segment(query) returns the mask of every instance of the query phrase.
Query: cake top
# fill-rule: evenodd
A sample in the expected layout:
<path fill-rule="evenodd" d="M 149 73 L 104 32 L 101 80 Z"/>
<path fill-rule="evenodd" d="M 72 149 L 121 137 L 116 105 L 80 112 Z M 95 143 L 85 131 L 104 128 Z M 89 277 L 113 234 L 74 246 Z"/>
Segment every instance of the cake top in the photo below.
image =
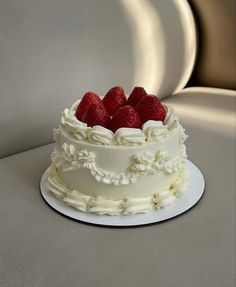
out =
<path fill-rule="evenodd" d="M 61 123 L 60 128 L 66 131 L 67 134 L 77 140 L 82 141 L 86 141 L 94 144 L 107 145 L 141 145 L 147 142 L 152 142 L 159 141 L 174 131 L 177 127 L 181 127 L 172 107 L 163 105 L 156 95 L 148 95 L 143 87 L 135 87 L 130 95 L 127 98 L 122 87 L 116 86 L 109 90 L 103 99 L 93 92 L 87 92 L 82 99 L 78 101 L 69 109 L 65 109 L 62 114 Z"/>
<path fill-rule="evenodd" d="M 90 127 L 97 126 L 101 126 L 107 128 L 115 133 L 120 128 L 141 128 L 143 124 L 149 120 L 164 121 L 166 114 L 165 109 L 156 95 L 148 95 L 143 87 L 135 87 L 127 99 L 126 97 L 123 88 L 119 86 L 115 86 L 107 92 L 103 99 L 102 99 L 96 94 L 92 92 L 88 92 L 84 95 L 77 108 L 75 115 L 78 120 L 85 123 Z"/>

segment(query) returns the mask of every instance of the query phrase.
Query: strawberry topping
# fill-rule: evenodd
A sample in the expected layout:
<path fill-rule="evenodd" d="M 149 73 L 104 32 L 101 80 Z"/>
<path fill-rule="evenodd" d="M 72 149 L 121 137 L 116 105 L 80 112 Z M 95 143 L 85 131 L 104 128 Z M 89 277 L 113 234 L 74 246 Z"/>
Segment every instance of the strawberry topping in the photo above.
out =
<path fill-rule="evenodd" d="M 115 86 L 107 92 L 107 93 L 102 101 L 94 92 L 87 92 L 82 99 L 76 110 L 75 116 L 76 116 L 78 120 L 85 122 L 88 126 L 92 127 L 98 125 L 108 128 L 114 132 L 118 129 L 123 127 L 126 128 L 141 128 L 142 124 L 149 120 L 164 121 L 166 115 L 166 111 L 156 95 L 148 95 L 143 87 L 135 87 L 127 100 L 125 96 L 123 88 L 119 86 Z"/>
<path fill-rule="evenodd" d="M 125 96 L 123 88 L 119 86 L 115 86 L 107 92 L 107 93 L 103 99 L 103 102 L 109 114 L 112 116 L 118 111 L 120 107 L 125 105 L 127 101 L 126 97 Z"/>
<path fill-rule="evenodd" d="M 160 103 L 159 109 L 159 113 L 158 117 L 159 119 L 157 120 L 164 122 L 166 115 L 166 111 L 163 105 Z"/>
<path fill-rule="evenodd" d="M 135 108 L 141 119 L 142 123 L 142 124 L 149 120 L 164 121 L 166 115 L 166 111 L 157 97 L 153 95 L 147 95 L 139 102 Z"/>
<path fill-rule="evenodd" d="M 82 121 L 86 123 L 87 123 L 88 126 L 92 127 L 96 125 L 101 125 L 99 126 L 107 127 L 110 117 L 104 106 L 103 102 L 102 101 L 99 103 L 92 103 L 88 109 L 83 117 Z"/>
<path fill-rule="evenodd" d="M 87 92 L 83 97 L 78 106 L 76 110 L 76 111 L 75 115 L 78 120 L 82 121 L 83 118 L 88 109 L 91 105 L 92 104 L 100 104 L 98 103 L 102 102 L 98 95 L 92 92 Z"/>
<path fill-rule="evenodd" d="M 130 128 L 141 128 L 141 122 L 140 118 L 138 114 L 134 109 L 134 108 L 128 105 L 127 106 L 121 107 L 118 111 L 109 122 L 109 128 L 115 133 L 116 130 L 123 127 Z"/>
<path fill-rule="evenodd" d="M 144 88 L 142 87 L 135 87 L 130 95 L 128 99 L 127 104 L 133 106 L 131 107 L 135 107 L 147 94 Z"/>

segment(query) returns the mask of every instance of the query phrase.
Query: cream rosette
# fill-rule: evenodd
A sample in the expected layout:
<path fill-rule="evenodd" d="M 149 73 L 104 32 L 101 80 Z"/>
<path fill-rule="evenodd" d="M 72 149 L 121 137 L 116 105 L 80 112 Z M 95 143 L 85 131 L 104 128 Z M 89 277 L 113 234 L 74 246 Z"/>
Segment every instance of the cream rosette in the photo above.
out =
<path fill-rule="evenodd" d="M 80 121 L 75 117 L 75 111 L 67 108 L 62 112 L 61 122 L 61 126 L 66 129 L 68 133 L 69 133 L 73 136 L 79 140 L 84 140 L 87 138 L 87 134 L 88 132 L 91 128 L 87 126 L 87 124 Z"/>
<path fill-rule="evenodd" d="M 169 130 L 173 130 L 173 129 L 178 127 L 179 123 L 178 117 L 175 115 L 174 108 L 172 106 L 168 105 L 164 105 L 164 107 L 166 111 L 166 116 L 164 122 L 165 126 L 166 125 Z"/>
<path fill-rule="evenodd" d="M 158 141 L 162 139 L 167 135 L 168 131 L 167 127 L 163 125 L 164 124 L 160 121 L 158 121 L 150 120 L 143 124 L 142 128 L 143 132 L 145 135 L 147 141 Z"/>
<path fill-rule="evenodd" d="M 88 141 L 91 143 L 101 145 L 113 145 L 114 143 L 114 134 L 109 130 L 108 129 L 101 126 L 94 126 L 90 131 L 89 129 L 88 136 Z"/>
<path fill-rule="evenodd" d="M 117 143 L 117 144 L 122 145 L 132 146 L 135 145 L 141 145 L 145 143 L 145 137 L 143 133 L 140 129 L 132 128 L 119 128 L 115 133 L 115 139 Z"/>

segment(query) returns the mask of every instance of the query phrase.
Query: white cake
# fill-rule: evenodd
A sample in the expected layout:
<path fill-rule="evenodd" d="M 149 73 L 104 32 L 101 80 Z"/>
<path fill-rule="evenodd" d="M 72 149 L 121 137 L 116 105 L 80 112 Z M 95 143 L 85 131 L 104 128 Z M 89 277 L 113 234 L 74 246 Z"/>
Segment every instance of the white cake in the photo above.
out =
<path fill-rule="evenodd" d="M 80 121 L 74 116 L 78 101 L 69 109 L 65 109 L 62 115 L 59 128 L 54 130 L 55 147 L 52 156 L 52 163 L 48 172 L 48 188 L 56 197 L 80 211 L 100 215 L 129 215 L 139 213 L 144 213 L 162 208 L 175 203 L 185 190 L 187 183 L 187 173 L 185 169 L 186 150 L 184 143 L 186 136 L 183 128 L 175 115 L 172 107 L 166 106 L 166 117 L 164 122 L 150 120 L 143 124 L 142 129 L 130 128 L 120 128 L 114 133 L 108 129 L 101 126 L 88 127 L 86 123 Z"/>

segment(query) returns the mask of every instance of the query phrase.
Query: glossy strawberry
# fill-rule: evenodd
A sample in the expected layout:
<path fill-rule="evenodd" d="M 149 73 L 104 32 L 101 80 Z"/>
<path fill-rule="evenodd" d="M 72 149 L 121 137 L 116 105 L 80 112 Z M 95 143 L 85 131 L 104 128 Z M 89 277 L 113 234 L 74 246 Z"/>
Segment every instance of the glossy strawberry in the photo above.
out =
<path fill-rule="evenodd" d="M 103 102 L 109 114 L 112 116 L 118 111 L 120 107 L 125 105 L 127 101 L 126 97 L 125 96 L 123 88 L 119 86 L 115 86 L 107 92 L 107 93 L 103 99 Z"/>
<path fill-rule="evenodd" d="M 78 106 L 76 110 L 76 111 L 75 115 L 78 120 L 82 121 L 83 118 L 88 109 L 91 105 L 92 104 L 97 104 L 103 101 L 98 97 L 98 95 L 92 92 L 87 92 L 83 97 Z"/>
<path fill-rule="evenodd" d="M 142 87 L 135 87 L 131 93 L 128 99 L 127 104 L 133 106 L 131 107 L 135 107 L 147 94 L 144 88 Z"/>
<path fill-rule="evenodd" d="M 165 110 L 158 98 L 154 95 L 148 95 L 142 99 L 137 105 L 135 108 L 141 119 L 142 123 L 142 124 L 149 120 L 164 121 L 166 114 Z"/>
<path fill-rule="evenodd" d="M 86 123 L 90 127 L 94 127 L 92 126 L 99 125 L 105 127 L 107 127 L 110 117 L 104 106 L 103 102 L 99 102 L 101 103 L 92 103 L 88 109 L 83 117 L 82 121 Z"/>
<path fill-rule="evenodd" d="M 128 105 L 127 106 L 121 107 L 118 111 L 113 117 L 110 121 L 108 127 L 109 125 L 109 129 L 110 129 L 115 133 L 116 130 L 123 127 L 130 128 L 141 128 L 141 122 L 140 118 L 138 114 L 134 109 L 134 108 Z"/>
<path fill-rule="evenodd" d="M 160 103 L 159 110 L 159 116 L 158 114 L 159 121 L 160 121 L 164 122 L 166 115 L 166 111 L 163 105 Z"/>

